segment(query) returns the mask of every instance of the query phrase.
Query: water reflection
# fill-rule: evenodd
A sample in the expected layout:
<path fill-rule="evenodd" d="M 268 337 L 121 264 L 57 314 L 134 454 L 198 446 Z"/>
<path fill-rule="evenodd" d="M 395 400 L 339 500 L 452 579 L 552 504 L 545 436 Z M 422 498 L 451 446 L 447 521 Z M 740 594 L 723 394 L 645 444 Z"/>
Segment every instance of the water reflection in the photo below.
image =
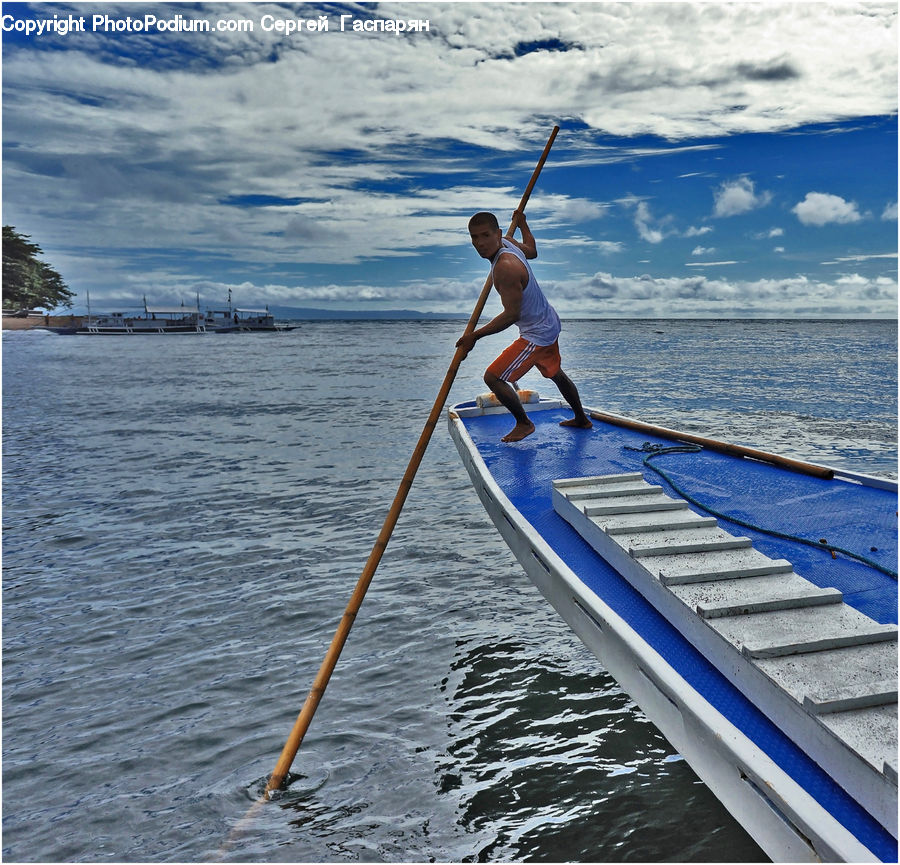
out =
<path fill-rule="evenodd" d="M 595 674 L 569 669 L 558 656 L 535 655 L 533 645 L 508 637 L 489 644 L 478 640 L 460 641 L 452 673 L 445 685 L 451 745 L 438 767 L 438 792 L 457 801 L 459 823 L 479 842 L 465 861 L 638 861 L 658 855 L 659 833 L 668 833 L 666 848 L 689 856 L 697 831 L 716 833 L 724 830 L 739 838 L 733 861 L 761 861 L 765 855 L 746 837 L 614 680 L 599 668 Z"/>

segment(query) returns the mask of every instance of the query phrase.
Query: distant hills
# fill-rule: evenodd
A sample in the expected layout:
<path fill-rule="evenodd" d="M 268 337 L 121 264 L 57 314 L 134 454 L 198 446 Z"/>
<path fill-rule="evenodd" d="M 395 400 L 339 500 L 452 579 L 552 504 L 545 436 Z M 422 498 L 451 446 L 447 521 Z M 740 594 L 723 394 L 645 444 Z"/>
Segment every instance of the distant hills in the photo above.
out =
<path fill-rule="evenodd" d="M 316 308 L 302 308 L 270 305 L 269 310 L 276 320 L 438 320 L 467 319 L 470 315 L 466 313 L 430 313 L 411 310 L 385 310 L 377 311 L 367 310 L 363 311 L 346 309 L 340 310 L 331 310 Z"/>

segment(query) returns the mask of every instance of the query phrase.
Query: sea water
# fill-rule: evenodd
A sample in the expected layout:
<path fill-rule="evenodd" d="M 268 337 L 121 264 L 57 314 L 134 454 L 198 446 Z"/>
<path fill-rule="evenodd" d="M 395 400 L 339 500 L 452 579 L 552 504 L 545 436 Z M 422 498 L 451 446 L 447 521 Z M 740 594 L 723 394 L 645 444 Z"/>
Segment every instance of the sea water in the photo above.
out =
<path fill-rule="evenodd" d="M 759 861 L 763 854 L 530 584 L 482 510 L 442 422 L 435 433 L 396 529 L 282 796 L 245 817 L 271 773 L 389 508 L 454 351 L 460 321 L 307 322 L 289 333 L 130 337 L 66 337 L 40 332 L 6 332 L 3 337 L 3 852 L 5 861 Z M 588 405 L 814 461 L 896 478 L 897 336 L 894 322 L 566 321 L 562 344 L 564 365 Z M 464 401 L 483 391 L 481 370 L 506 341 L 499 336 L 481 341 L 460 369 L 450 400 Z M 553 396 L 553 386 L 533 374 L 522 382 Z"/>

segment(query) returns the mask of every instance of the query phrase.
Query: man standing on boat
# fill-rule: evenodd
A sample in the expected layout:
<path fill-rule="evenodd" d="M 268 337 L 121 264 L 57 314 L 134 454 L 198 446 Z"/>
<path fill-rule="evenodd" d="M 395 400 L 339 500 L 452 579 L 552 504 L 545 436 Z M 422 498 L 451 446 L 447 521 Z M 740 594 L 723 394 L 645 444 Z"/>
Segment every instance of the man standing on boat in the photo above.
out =
<path fill-rule="evenodd" d="M 513 223 L 521 232 L 522 242 L 504 238 L 494 213 L 478 212 L 469 221 L 468 228 L 473 246 L 481 257 L 490 261 L 493 284 L 501 299 L 503 310 L 488 323 L 461 337 L 455 344 L 467 354 L 480 338 L 503 331 L 516 323 L 521 335 L 489 366 L 484 375 L 484 382 L 514 417 L 517 425 L 501 440 L 507 442 L 520 441 L 536 430 L 519 400 L 515 385 L 522 376 L 534 366 L 546 377 L 551 379 L 574 412 L 574 418 L 561 422 L 562 426 L 588 429 L 593 425 L 584 412 L 576 386 L 561 368 L 558 339 L 561 328 L 559 317 L 542 292 L 526 259 L 537 258 L 536 242 L 522 211 L 514 211 Z"/>

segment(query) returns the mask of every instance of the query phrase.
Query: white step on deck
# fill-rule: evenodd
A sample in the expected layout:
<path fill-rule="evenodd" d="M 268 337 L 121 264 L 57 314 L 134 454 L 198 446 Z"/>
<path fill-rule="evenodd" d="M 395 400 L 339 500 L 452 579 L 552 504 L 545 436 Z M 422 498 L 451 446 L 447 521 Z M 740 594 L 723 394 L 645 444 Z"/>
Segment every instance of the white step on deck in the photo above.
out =
<path fill-rule="evenodd" d="M 661 488 L 647 483 L 639 473 L 553 481 L 553 506 L 593 548 L 642 593 L 727 677 L 846 788 L 855 794 L 874 771 L 879 779 L 864 806 L 897 810 L 897 626 L 879 624 L 843 602 L 840 590 L 819 587 L 794 572 L 791 562 L 771 559 L 752 546 L 750 539 L 733 536 L 719 527 L 715 519 L 695 513 L 684 500 L 669 497 Z"/>

